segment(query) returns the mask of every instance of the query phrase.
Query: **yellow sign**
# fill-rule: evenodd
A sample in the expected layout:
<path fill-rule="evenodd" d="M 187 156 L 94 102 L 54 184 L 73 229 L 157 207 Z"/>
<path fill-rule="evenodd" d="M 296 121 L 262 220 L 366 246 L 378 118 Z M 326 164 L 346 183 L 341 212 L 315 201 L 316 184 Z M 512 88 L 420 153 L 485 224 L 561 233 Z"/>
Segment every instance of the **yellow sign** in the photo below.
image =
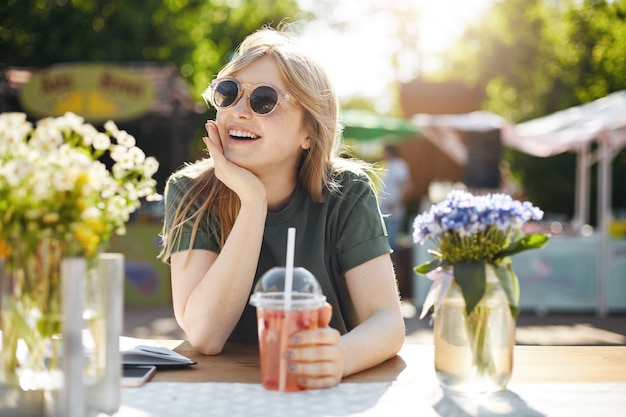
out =
<path fill-rule="evenodd" d="M 148 112 L 155 98 L 155 91 L 153 83 L 138 71 L 112 65 L 81 64 L 77 65 L 59 65 L 35 72 L 30 81 L 20 90 L 20 102 L 25 111 L 35 117 L 60 116 L 70 111 L 85 118 L 88 122 L 97 123 L 109 120 L 120 121 L 129 120 L 142 116 Z"/>

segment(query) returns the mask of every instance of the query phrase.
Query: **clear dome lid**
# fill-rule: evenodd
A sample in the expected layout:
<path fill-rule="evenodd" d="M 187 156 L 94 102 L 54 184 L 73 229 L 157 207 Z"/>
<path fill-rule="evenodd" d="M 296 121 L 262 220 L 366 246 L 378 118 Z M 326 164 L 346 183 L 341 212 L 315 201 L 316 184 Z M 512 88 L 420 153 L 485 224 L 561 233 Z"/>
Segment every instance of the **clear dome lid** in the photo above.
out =
<path fill-rule="evenodd" d="M 262 275 L 256 285 L 253 293 L 250 299 L 250 303 L 257 307 L 270 307 L 275 308 L 282 307 L 285 303 L 284 297 L 286 267 L 274 267 Z M 324 304 L 325 300 L 320 284 L 312 273 L 306 269 L 301 267 L 295 267 L 293 271 L 292 298 L 293 308 L 319 308 Z"/>

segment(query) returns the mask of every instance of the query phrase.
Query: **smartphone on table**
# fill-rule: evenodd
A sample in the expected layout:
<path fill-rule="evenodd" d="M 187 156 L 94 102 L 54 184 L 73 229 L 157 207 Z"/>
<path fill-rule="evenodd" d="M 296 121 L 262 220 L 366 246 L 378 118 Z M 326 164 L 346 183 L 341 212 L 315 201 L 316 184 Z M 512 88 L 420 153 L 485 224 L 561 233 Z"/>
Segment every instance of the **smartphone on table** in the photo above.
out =
<path fill-rule="evenodd" d="M 126 387 L 138 387 L 142 386 L 152 378 L 156 372 L 157 369 L 156 366 L 124 366 L 122 371 L 121 386 Z"/>

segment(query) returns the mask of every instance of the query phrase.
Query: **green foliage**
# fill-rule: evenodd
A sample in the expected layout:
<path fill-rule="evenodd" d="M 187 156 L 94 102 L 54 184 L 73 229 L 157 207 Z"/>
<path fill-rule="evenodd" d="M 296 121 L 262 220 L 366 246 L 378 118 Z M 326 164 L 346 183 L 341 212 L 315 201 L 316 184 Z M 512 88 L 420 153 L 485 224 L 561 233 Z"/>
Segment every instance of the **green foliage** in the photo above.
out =
<path fill-rule="evenodd" d="M 496 259 L 502 259 L 507 258 L 527 250 L 536 249 L 542 248 L 548 242 L 549 238 L 549 234 L 542 234 L 535 233 L 522 236 L 520 239 L 513 242 L 507 247 L 503 250 L 497 254 Z"/>
<path fill-rule="evenodd" d="M 511 313 L 513 317 L 517 317 L 521 311 L 519 304 L 520 293 L 519 280 L 512 267 L 512 263 L 510 259 L 505 259 L 501 265 L 492 265 L 499 281 L 507 297 Z"/>
<path fill-rule="evenodd" d="M 476 261 L 472 262 L 459 262 L 455 264 L 453 270 L 454 276 L 454 280 L 460 288 L 466 304 L 466 312 L 469 316 L 485 294 L 486 286 L 486 262 L 482 261 Z"/>
<path fill-rule="evenodd" d="M 414 267 L 414 271 L 419 274 L 426 275 L 426 274 L 435 270 L 440 267 L 445 267 L 450 266 L 453 264 L 446 260 L 442 259 L 440 255 L 439 256 L 435 255 L 435 257 L 431 260 L 423 263 Z M 433 251 L 428 251 L 431 252 Z"/>
<path fill-rule="evenodd" d="M 153 16 L 161 7 L 161 0 L 146 0 L 139 2 L 130 2 L 122 0 L 111 0 L 94 2 L 89 0 L 62 0 L 54 2 L 45 0 L 26 1 L 10 0 L 0 6 L 0 28 L 0 62 L 9 65 L 25 65 L 40 66 L 49 65 L 57 62 L 88 61 L 158 60 L 158 56 L 166 55 L 167 36 L 171 30 L 163 31 L 153 24 Z"/>
<path fill-rule="evenodd" d="M 55 0 L 6 0 L 0 3 L 0 65 L 31 66 L 44 66 L 61 62 L 174 62 L 178 67 L 182 75 L 188 79 L 197 98 L 213 76 L 230 57 L 237 45 L 250 33 L 266 24 L 277 26 L 281 21 L 299 19 L 296 0 Z"/>
<path fill-rule="evenodd" d="M 509 163 L 511 170 L 516 178 L 523 186 L 524 190 L 528 197 L 535 204 L 543 208 L 546 212 L 563 214 L 567 216 L 573 216 L 575 201 L 576 156 L 572 153 L 564 153 L 546 158 L 531 155 L 512 149 L 506 149 L 505 156 Z"/>
<path fill-rule="evenodd" d="M 492 111 L 514 122 L 522 122 L 597 99 L 626 88 L 626 0 L 569 0 L 556 2 L 548 0 L 504 0 L 496 2 L 481 22 L 468 30 L 462 40 L 447 55 L 446 75 L 475 83 L 484 88 L 488 97 L 484 105 L 485 110 Z M 566 154 L 548 158 L 539 158 L 508 150 L 505 157 L 510 164 L 513 175 L 520 181 L 529 199 L 549 212 L 571 214 L 574 204 L 575 155 Z M 613 206 L 625 206 L 624 179 L 626 175 L 625 157 L 617 156 L 613 165 Z"/>

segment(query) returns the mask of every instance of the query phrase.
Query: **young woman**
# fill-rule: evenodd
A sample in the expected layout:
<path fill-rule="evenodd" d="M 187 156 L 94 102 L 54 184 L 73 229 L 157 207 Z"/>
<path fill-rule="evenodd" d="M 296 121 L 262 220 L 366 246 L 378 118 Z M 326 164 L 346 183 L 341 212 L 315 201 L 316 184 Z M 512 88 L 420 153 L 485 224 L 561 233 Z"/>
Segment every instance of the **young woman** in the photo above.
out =
<path fill-rule="evenodd" d="M 377 200 L 364 164 L 338 157 L 338 101 L 327 76 L 320 65 L 300 51 L 287 33 L 265 28 L 250 35 L 240 46 L 234 59 L 223 68 L 204 95 L 217 110 L 216 120 L 206 122 L 208 137 L 203 138 L 211 157 L 187 166 L 171 176 L 165 190 L 166 214 L 163 235 L 165 245 L 160 257 L 170 263 L 175 317 L 192 345 L 204 354 L 219 354 L 227 341 L 257 341 L 256 311 L 248 302 L 256 280 L 271 267 L 284 266 L 288 227 L 296 227 L 295 264 L 311 271 L 320 282 L 329 304 L 323 311 L 320 328 L 300 332 L 290 339 L 288 369 L 297 375 L 301 384 L 309 388 L 322 388 L 337 385 L 343 377 L 379 364 L 397 353 L 404 340 L 404 327 L 389 246 Z"/>

